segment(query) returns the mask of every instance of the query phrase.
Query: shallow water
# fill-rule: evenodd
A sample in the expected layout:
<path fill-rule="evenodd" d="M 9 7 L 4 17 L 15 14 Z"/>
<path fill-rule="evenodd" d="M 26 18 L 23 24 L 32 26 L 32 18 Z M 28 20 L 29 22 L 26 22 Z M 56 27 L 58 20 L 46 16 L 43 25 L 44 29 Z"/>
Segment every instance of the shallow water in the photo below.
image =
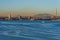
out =
<path fill-rule="evenodd" d="M 60 40 L 60 21 L 56 21 L 44 20 L 38 20 L 34 21 L 24 20 L 17 21 L 19 20 L 11 20 L 7 21 L 1 20 L 0 23 L 0 40 Z"/>

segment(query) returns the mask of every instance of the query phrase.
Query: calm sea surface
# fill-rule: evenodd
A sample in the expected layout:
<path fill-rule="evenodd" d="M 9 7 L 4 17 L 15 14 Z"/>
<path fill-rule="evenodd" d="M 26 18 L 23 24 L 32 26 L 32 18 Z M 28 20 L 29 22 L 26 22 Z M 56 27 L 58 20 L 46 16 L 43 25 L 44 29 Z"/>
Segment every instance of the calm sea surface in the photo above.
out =
<path fill-rule="evenodd" d="M 17 21 L 19 20 L 10 20 L 8 21 L 0 20 L 0 40 L 60 40 L 60 21 L 56 21 L 44 20 L 34 20 L 36 21 L 23 20 Z"/>

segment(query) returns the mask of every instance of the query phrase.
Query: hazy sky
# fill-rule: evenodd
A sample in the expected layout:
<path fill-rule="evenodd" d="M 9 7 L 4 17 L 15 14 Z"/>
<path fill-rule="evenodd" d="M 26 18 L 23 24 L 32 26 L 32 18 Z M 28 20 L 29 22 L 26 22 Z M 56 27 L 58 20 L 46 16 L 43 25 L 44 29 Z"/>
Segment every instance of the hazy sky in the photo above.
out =
<path fill-rule="evenodd" d="M 50 12 L 55 12 L 56 7 L 59 13 L 60 9 L 60 7 L 59 3 L 60 5 L 60 0 L 0 0 L 0 13 L 9 13 L 11 10 L 11 13 L 21 13 L 19 14 L 23 13 L 21 14 L 27 13 L 28 15 L 28 13 L 32 14 L 33 13 L 45 12 L 52 13 Z"/>

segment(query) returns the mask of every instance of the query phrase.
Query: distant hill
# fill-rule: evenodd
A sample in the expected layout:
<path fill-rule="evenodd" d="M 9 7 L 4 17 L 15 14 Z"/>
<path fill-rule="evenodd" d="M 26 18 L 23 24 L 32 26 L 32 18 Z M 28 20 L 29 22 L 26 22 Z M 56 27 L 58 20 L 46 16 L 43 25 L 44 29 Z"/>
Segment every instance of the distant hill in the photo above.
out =
<path fill-rule="evenodd" d="M 43 14 L 39 14 L 32 16 L 34 17 L 38 18 L 37 17 L 41 18 L 45 18 L 53 16 L 55 16 L 50 14 L 45 13 Z"/>

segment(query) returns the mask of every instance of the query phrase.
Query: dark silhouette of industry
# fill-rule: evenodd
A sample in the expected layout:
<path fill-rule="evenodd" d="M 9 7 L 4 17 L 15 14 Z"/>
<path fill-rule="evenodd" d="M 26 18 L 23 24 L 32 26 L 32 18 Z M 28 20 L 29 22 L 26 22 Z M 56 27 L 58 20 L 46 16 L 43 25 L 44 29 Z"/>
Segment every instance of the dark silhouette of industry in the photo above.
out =
<path fill-rule="evenodd" d="M 39 14 L 32 16 L 14 16 L 16 17 L 12 16 L 11 17 L 11 13 L 9 16 L 0 16 L 0 20 L 60 20 L 60 16 L 53 15 L 45 13 L 43 14 Z"/>
<path fill-rule="evenodd" d="M 57 8 L 56 10 L 56 14 L 55 12 L 56 15 L 54 15 L 47 13 L 40 13 L 36 15 L 32 16 L 21 16 L 21 15 L 13 17 L 15 16 L 11 16 L 11 12 L 9 15 L 10 16 L 0 16 L 0 20 L 60 20 L 60 16 L 57 16 Z"/>

